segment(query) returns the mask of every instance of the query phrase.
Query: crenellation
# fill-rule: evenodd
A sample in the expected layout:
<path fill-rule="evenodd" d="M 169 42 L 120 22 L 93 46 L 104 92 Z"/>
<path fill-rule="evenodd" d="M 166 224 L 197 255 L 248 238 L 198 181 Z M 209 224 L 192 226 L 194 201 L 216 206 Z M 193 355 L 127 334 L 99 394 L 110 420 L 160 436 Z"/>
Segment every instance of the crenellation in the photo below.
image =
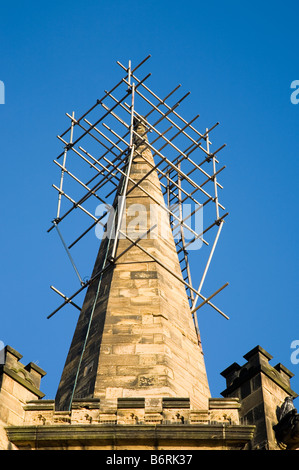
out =
<path fill-rule="evenodd" d="M 256 424 L 256 432 L 252 444 L 253 448 L 279 449 L 273 427 L 278 423 L 278 411 L 286 397 L 292 397 L 296 399 L 297 395 L 290 387 L 290 379 L 293 375 L 286 367 L 279 363 L 274 367 L 269 364 L 273 357 L 269 353 L 259 346 L 256 347 L 243 356 L 247 361 L 242 367 L 235 363 L 220 374 L 226 378 L 227 388 L 221 393 L 225 397 L 238 397 L 241 403 L 240 416 L 241 423 Z"/>
<path fill-rule="evenodd" d="M 55 411 L 55 400 L 31 400 L 24 408 L 25 415 L 24 424 L 40 426 L 84 424 L 129 424 L 133 425 L 158 422 L 162 423 L 184 424 L 199 423 L 209 425 L 213 422 L 221 423 L 226 422 L 237 425 L 239 423 L 238 419 L 239 401 L 235 399 L 211 399 L 209 403 L 209 409 L 193 410 L 189 398 L 167 397 L 154 398 L 150 397 L 117 397 L 111 388 L 109 398 L 93 399 L 89 400 L 83 399 L 75 399 L 71 411 Z M 118 388 L 114 390 L 118 392 Z"/>

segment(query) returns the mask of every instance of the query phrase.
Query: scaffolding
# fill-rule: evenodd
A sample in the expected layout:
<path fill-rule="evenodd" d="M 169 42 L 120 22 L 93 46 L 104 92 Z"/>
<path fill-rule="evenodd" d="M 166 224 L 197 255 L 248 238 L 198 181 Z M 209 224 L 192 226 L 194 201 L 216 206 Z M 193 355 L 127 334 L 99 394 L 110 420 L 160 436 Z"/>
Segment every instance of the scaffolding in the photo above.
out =
<path fill-rule="evenodd" d="M 74 299 L 87 287 L 101 278 L 104 272 L 132 247 L 136 246 L 166 270 L 166 266 L 140 244 L 141 240 L 150 234 L 152 227 L 136 239 L 124 231 L 122 225 L 125 199 L 134 188 L 138 188 L 153 200 L 168 215 L 181 268 L 181 276 L 171 272 L 185 286 L 194 323 L 198 333 L 197 311 L 207 304 L 225 318 L 230 319 L 211 300 L 226 287 L 228 282 L 209 295 L 203 295 L 202 290 L 228 212 L 219 200 L 219 189 L 224 189 L 217 179 L 226 166 L 219 167 L 218 153 L 224 148 L 225 144 L 212 152 L 210 137 L 212 131 L 218 126 L 218 122 L 201 133 L 193 126 L 199 115 L 188 121 L 178 113 L 178 107 L 191 93 L 186 94 L 172 104 L 173 99 L 181 85 L 177 86 L 162 99 L 147 86 L 150 73 L 139 79 L 136 73 L 150 57 L 150 55 L 133 68 L 130 60 L 127 67 L 117 61 L 124 75 L 119 82 L 108 91 L 80 116 L 66 113 L 70 123 L 67 129 L 57 137 L 65 147 L 53 162 L 60 170 L 59 186 L 52 184 L 58 195 L 57 213 L 48 231 L 56 230 L 78 279 L 80 287 L 68 297 L 52 285 L 51 289 L 64 300 L 47 318 L 51 317 L 68 304 L 81 311 Z M 101 227 L 104 232 L 107 228 L 107 218 L 111 213 L 111 207 L 117 212 L 112 224 L 113 236 L 111 240 L 109 256 L 107 251 L 101 270 L 88 279 L 82 280 L 71 253 L 72 248 L 96 227 Z M 71 243 L 66 243 L 62 233 L 61 225 L 70 215 L 79 212 L 83 212 L 90 222 Z M 193 287 L 190 261 L 199 247 L 209 250 L 198 288 Z M 157 172 L 164 198 L 164 203 L 155 199 L 142 183 L 153 172 Z M 139 178 L 132 179 L 130 172 L 133 155 L 137 155 L 149 164 L 150 170 Z M 128 248 L 116 256 L 119 237 L 125 237 L 130 243 Z M 99 216 L 95 215 L 91 202 L 95 198 L 106 210 Z M 146 147 L 151 150 L 155 163 L 149 162 L 143 152 Z M 72 181 L 75 195 L 65 188 L 66 177 Z M 136 123 L 140 123 L 147 131 L 142 135 L 136 132 Z M 200 223 L 194 224 L 194 217 L 201 221 L 203 208 L 205 227 Z M 68 201 L 66 210 L 62 212 L 64 200 Z"/>

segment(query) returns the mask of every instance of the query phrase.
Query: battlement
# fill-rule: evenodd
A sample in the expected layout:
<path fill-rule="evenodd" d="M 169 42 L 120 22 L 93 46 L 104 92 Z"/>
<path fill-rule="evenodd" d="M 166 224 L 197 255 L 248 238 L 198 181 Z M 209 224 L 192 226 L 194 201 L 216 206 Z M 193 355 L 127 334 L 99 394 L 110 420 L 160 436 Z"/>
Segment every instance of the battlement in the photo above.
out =
<path fill-rule="evenodd" d="M 35 399 L 41 399 L 45 395 L 39 390 L 41 379 L 46 373 L 42 368 L 31 362 L 26 365 L 22 364 L 19 360 L 23 357 L 19 352 L 7 345 L 4 349 L 4 363 L 0 367 L 0 420 L 6 424 L 22 424 L 24 420 L 24 414 L 23 405 L 29 401 Z"/>
<path fill-rule="evenodd" d="M 277 444 L 273 428 L 278 422 L 279 411 L 286 397 L 296 398 L 298 395 L 291 389 L 290 380 L 294 374 L 283 365 L 279 363 L 273 366 L 268 363 L 274 358 L 269 353 L 260 346 L 257 346 L 243 356 L 247 362 L 241 366 L 235 362 L 225 369 L 221 374 L 226 380 L 226 384 L 227 388 L 220 394 L 225 398 L 233 397 L 238 398 L 241 404 L 240 413 L 240 418 L 243 423 L 256 425 L 256 431 L 255 436 L 252 442 L 253 448 L 258 448 L 277 449 Z"/>
<path fill-rule="evenodd" d="M 267 377 L 274 382 L 287 393 L 295 398 L 297 395 L 290 387 L 290 379 L 295 375 L 280 363 L 279 363 L 272 367 L 269 363 L 273 358 L 265 349 L 258 345 L 242 357 L 248 361 L 242 366 L 235 362 L 223 371 L 220 373 L 226 380 L 226 384 L 227 388 L 221 394 L 226 397 L 239 391 L 239 398 L 244 398 L 258 387 L 258 379 L 254 379 L 259 373 L 263 373 Z"/>
<path fill-rule="evenodd" d="M 46 372 L 33 362 L 29 362 L 26 366 L 19 362 L 23 356 L 17 351 L 8 345 L 4 349 L 4 365 L 3 369 L 4 373 L 15 374 L 14 378 L 21 383 L 40 398 L 41 398 L 45 395 L 39 390 L 41 378 L 45 376 Z"/>
<path fill-rule="evenodd" d="M 45 395 L 40 390 L 40 386 L 41 378 L 47 373 L 33 362 L 31 362 L 25 365 L 20 362 L 23 356 L 8 344 L 2 351 L 3 364 L 0 365 L 0 449 L 5 449 L 10 448 L 11 444 L 7 439 L 5 428 L 7 426 L 15 425 L 19 426 L 23 425 L 25 417 L 24 405 L 29 401 L 43 398 Z"/>
<path fill-rule="evenodd" d="M 204 424 L 208 425 L 215 424 L 239 425 L 239 412 L 240 404 L 238 399 L 210 398 L 208 409 L 195 409 L 191 406 L 189 397 L 169 397 L 157 398 L 135 397 L 127 397 L 123 398 L 99 399 L 74 399 L 71 411 L 62 411 L 56 410 L 54 400 L 33 400 L 27 403 L 24 408 L 26 413 L 25 424 L 39 425 L 44 424 L 50 425 L 59 424 L 118 424 L 122 425 L 127 424 Z"/>

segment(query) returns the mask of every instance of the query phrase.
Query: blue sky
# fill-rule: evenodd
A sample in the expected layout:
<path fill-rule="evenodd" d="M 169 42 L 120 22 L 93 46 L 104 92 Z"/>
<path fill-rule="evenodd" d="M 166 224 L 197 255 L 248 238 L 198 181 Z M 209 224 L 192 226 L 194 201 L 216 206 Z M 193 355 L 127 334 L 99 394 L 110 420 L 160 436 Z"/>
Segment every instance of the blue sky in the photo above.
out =
<path fill-rule="evenodd" d="M 291 364 L 291 341 L 299 340 L 298 321 L 298 255 L 297 236 L 299 223 L 297 215 L 299 106 L 291 103 L 291 82 L 299 78 L 297 46 L 299 7 L 296 1 L 251 2 L 191 1 L 183 3 L 176 0 L 139 2 L 63 0 L 59 2 L 17 1 L 1 5 L 0 28 L 1 65 L 0 79 L 5 85 L 5 104 L 0 106 L 0 148 L 2 169 L 1 198 L 1 316 L 0 339 L 23 354 L 23 363 L 35 362 L 48 372 L 41 385 L 47 398 L 54 398 L 63 366 L 77 320 L 77 311 L 69 306 L 48 321 L 47 316 L 61 301 L 49 288 L 52 283 L 71 295 L 75 280 L 64 252 L 54 233 L 46 233 L 56 212 L 57 194 L 51 186 L 59 182 L 59 174 L 53 162 L 63 147 L 56 137 L 69 125 L 65 112 L 82 112 L 89 107 L 121 78 L 117 60 L 127 65 L 129 58 L 135 65 L 151 53 L 146 69 L 151 72 L 150 86 L 161 96 L 181 83 L 183 92 L 192 91 L 184 111 L 191 117 L 199 113 L 199 127 L 204 129 L 219 121 L 215 136 L 216 142 L 228 144 L 221 154 L 221 161 L 227 168 L 220 178 L 224 188 L 220 196 L 230 214 L 223 230 L 207 280 L 207 293 L 228 281 L 231 285 L 217 297 L 217 304 L 230 318 L 229 322 L 209 308 L 201 309 L 198 316 L 212 396 L 219 396 L 226 383 L 219 373 L 234 361 L 244 364 L 243 355 L 258 344 L 273 355 L 272 366 L 280 362 L 296 374 L 290 384 L 299 394 L 299 364 Z M 89 276 L 96 253 L 90 250 L 86 254 L 78 250 L 75 255 L 85 276 Z M 200 274 L 195 267 L 194 278 L 198 284 Z"/>

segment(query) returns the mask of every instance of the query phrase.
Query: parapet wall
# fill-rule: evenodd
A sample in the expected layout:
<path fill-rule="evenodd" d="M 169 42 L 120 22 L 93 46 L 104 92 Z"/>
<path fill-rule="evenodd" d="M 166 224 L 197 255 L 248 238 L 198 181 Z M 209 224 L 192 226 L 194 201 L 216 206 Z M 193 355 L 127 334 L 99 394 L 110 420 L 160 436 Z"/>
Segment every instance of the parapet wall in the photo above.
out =
<path fill-rule="evenodd" d="M 78 399 L 74 400 L 71 411 L 55 411 L 55 400 L 35 400 L 27 403 L 25 407 L 25 421 L 23 426 L 12 426 L 7 429 L 9 439 L 20 449 L 61 450 L 172 450 L 176 449 L 187 450 L 211 449 L 218 450 L 243 449 L 248 446 L 254 434 L 255 426 L 246 426 L 239 424 L 239 400 L 234 398 L 230 399 L 218 398 L 209 400 L 209 410 L 196 410 L 191 408 L 189 398 L 176 398 L 172 397 L 158 398 L 130 398 L 96 399 L 86 400 Z"/>
<path fill-rule="evenodd" d="M 7 449 L 10 445 L 7 439 L 5 429 L 6 426 L 15 425 L 20 426 L 24 424 L 25 416 L 25 411 L 24 407 L 28 401 L 40 399 L 45 395 L 39 390 L 41 378 L 46 374 L 43 370 L 35 364 L 31 362 L 25 366 L 19 360 L 23 357 L 20 353 L 9 346 L 4 347 L 4 364 L 0 364 L 0 449 Z"/>
<path fill-rule="evenodd" d="M 55 404 L 53 400 L 35 400 L 28 402 L 24 408 L 25 412 L 24 425 L 46 425 L 69 424 L 97 424 L 126 425 L 130 424 L 134 425 L 139 424 L 212 424 L 219 423 L 239 425 L 239 412 L 240 404 L 238 399 L 234 398 L 227 399 L 219 398 L 209 400 L 209 409 L 205 410 L 198 410 L 190 408 L 190 402 L 189 398 L 176 398 L 172 397 L 158 398 L 138 398 L 95 399 L 89 400 L 77 399 L 73 401 L 72 411 L 55 411 Z"/>

